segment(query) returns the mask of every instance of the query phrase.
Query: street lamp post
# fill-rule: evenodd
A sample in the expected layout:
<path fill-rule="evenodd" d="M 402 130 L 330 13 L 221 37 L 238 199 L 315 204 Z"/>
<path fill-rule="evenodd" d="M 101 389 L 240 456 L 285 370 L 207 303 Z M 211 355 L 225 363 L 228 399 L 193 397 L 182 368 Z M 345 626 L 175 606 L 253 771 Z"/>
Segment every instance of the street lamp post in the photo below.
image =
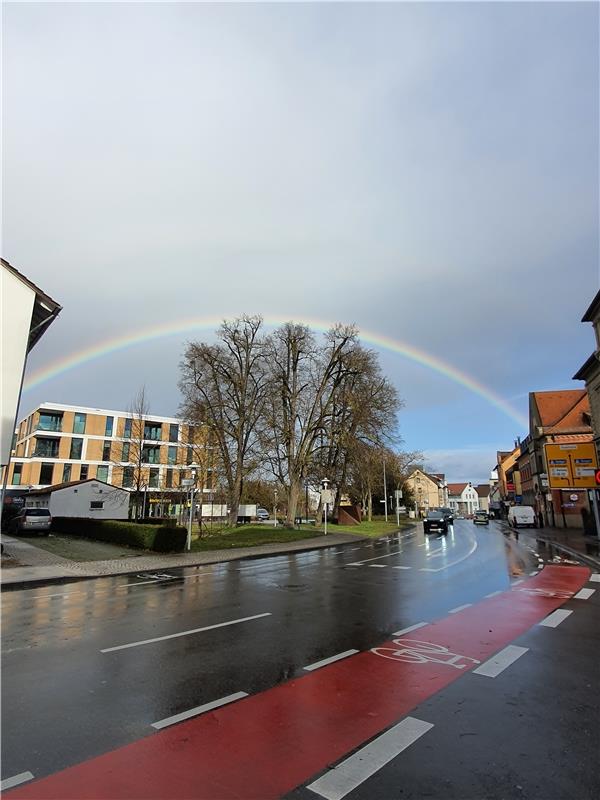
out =
<path fill-rule="evenodd" d="M 192 481 L 190 487 L 190 508 L 188 520 L 188 528 L 186 546 L 187 551 L 191 551 L 191 539 L 194 504 L 194 493 L 196 477 L 196 467 L 197 465 L 194 461 L 191 465 L 191 477 Z"/>

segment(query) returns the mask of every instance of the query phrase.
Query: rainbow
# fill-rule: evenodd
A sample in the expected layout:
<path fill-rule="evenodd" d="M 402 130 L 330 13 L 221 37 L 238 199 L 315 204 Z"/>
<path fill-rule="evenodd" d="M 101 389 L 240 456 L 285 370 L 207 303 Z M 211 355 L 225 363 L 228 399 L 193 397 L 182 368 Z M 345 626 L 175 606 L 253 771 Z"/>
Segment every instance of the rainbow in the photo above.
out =
<path fill-rule="evenodd" d="M 110 338 L 60 358 L 34 371 L 25 381 L 24 391 L 30 391 L 45 382 L 91 361 L 121 350 L 169 336 L 190 334 L 190 332 L 217 328 L 223 320 L 223 315 L 210 317 L 181 319 L 143 328 Z M 486 401 L 513 420 L 522 429 L 527 430 L 529 424 L 527 418 L 519 412 L 503 398 L 492 390 L 454 366 L 431 354 L 408 343 L 377 333 L 361 329 L 360 334 L 361 340 L 371 345 L 397 354 L 432 370 L 474 393 Z M 302 322 L 321 332 L 325 332 L 331 327 L 332 323 L 320 320 L 303 318 Z M 289 318 L 278 317 L 264 317 L 264 322 L 267 327 L 274 327 L 287 322 Z"/>

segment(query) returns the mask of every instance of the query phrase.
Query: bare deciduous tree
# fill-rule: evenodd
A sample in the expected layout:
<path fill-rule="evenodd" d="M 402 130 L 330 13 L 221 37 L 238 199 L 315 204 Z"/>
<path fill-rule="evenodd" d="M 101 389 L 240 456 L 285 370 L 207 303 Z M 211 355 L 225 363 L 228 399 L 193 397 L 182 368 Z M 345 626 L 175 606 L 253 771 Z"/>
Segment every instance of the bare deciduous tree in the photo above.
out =
<path fill-rule="evenodd" d="M 179 386 L 183 396 L 181 411 L 191 425 L 204 425 L 209 429 L 212 440 L 219 455 L 220 469 L 228 491 L 230 525 L 236 522 L 244 478 L 256 468 L 259 457 L 257 446 L 257 424 L 263 413 L 267 387 L 267 381 L 264 368 L 264 340 L 261 336 L 262 317 L 245 315 L 232 321 L 224 321 L 218 331 L 217 344 L 190 343 L 186 349 L 184 360 L 181 365 L 182 374 Z"/>

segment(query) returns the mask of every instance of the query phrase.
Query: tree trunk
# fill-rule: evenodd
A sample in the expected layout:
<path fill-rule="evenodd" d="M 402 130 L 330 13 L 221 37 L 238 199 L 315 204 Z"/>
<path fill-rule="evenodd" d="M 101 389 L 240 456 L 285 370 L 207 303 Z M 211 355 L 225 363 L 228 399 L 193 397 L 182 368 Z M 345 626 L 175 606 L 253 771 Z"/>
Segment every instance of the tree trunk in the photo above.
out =
<path fill-rule="evenodd" d="M 236 476 L 230 494 L 230 508 L 228 518 L 229 525 L 233 527 L 237 524 L 238 512 L 240 502 L 242 487 L 242 481 L 240 476 Z"/>
<path fill-rule="evenodd" d="M 287 503 L 286 526 L 290 527 L 294 526 L 297 513 L 298 504 L 302 488 L 301 481 L 292 478 L 287 494 Z"/>
<path fill-rule="evenodd" d="M 368 521 L 371 522 L 372 520 L 372 493 L 371 489 L 369 489 L 368 494 L 368 503 L 367 507 L 368 515 Z"/>

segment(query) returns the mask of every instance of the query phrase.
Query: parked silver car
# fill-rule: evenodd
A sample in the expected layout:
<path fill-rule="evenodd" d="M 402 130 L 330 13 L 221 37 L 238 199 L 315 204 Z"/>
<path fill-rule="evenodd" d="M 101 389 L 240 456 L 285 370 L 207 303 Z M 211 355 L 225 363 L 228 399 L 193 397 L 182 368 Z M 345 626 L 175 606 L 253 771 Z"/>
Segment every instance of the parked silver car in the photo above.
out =
<path fill-rule="evenodd" d="M 50 533 L 52 518 L 49 509 L 45 508 L 25 508 L 15 517 L 10 521 L 10 531 L 14 533 L 23 533 L 38 532 L 47 535 Z"/>

